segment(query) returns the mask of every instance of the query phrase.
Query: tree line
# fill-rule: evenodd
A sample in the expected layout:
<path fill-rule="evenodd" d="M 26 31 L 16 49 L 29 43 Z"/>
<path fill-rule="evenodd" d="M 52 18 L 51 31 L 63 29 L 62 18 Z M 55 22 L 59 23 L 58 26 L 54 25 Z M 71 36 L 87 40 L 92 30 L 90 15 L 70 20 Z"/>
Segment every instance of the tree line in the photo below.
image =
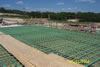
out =
<path fill-rule="evenodd" d="M 100 13 L 88 12 L 76 12 L 78 13 L 72 12 L 61 12 L 57 13 L 53 12 L 47 12 L 33 11 L 30 12 L 18 10 L 12 10 L 1 8 L 0 7 L 0 12 L 3 13 L 11 13 L 24 15 L 35 18 L 48 18 L 52 20 L 61 20 L 74 19 L 78 19 L 83 22 L 100 22 Z"/>

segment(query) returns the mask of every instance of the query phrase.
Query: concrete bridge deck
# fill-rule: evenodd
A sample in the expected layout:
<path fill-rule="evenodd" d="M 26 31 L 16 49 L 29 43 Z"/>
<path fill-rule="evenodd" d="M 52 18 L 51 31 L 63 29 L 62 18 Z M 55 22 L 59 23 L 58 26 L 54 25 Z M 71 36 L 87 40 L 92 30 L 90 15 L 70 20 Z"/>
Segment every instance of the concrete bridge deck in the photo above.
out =
<path fill-rule="evenodd" d="M 58 56 L 54 54 L 46 54 L 38 50 L 23 43 L 15 39 L 9 35 L 1 34 L 0 35 L 0 44 L 2 44 L 2 46 L 6 49 L 18 59 L 21 63 L 25 65 L 25 67 L 84 67 L 84 66 L 79 64 L 73 63 L 73 64 L 68 61 L 70 60 L 65 59 L 62 57 Z"/>

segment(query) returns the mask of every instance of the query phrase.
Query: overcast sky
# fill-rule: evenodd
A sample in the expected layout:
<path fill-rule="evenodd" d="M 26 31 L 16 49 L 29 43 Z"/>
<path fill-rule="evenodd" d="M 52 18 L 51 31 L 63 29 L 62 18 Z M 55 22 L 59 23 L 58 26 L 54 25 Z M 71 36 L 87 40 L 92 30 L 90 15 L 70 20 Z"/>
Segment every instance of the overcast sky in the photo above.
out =
<path fill-rule="evenodd" d="M 3 7 L 9 9 L 15 9 L 29 11 L 46 11 L 59 12 L 63 11 L 68 12 L 80 12 L 78 11 L 87 12 L 100 12 L 100 0 L 0 0 L 0 7 Z"/>

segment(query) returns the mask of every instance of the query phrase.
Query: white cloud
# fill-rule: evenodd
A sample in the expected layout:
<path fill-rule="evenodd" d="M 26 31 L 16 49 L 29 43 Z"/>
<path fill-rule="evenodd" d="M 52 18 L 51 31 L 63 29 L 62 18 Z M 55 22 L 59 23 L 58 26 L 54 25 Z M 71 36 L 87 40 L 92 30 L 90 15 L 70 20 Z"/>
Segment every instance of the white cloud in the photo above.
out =
<path fill-rule="evenodd" d="M 60 2 L 55 4 L 59 5 L 64 5 L 64 3 L 62 2 Z"/>
<path fill-rule="evenodd" d="M 42 11 L 52 11 L 56 9 L 54 8 L 37 8 L 33 10 Z"/>
<path fill-rule="evenodd" d="M 72 10 L 74 8 L 67 8 L 68 10 Z"/>
<path fill-rule="evenodd" d="M 76 7 L 71 7 L 67 8 L 35 8 L 30 11 L 39 11 L 46 12 L 44 11 L 56 12 L 77 12 L 81 11 L 80 8 Z"/>
<path fill-rule="evenodd" d="M 25 3 L 22 1 L 17 1 L 16 4 L 24 5 L 23 4 Z"/>
<path fill-rule="evenodd" d="M 5 5 L 1 5 L 1 7 L 10 8 L 12 6 L 9 4 L 3 4 Z"/>
<path fill-rule="evenodd" d="M 76 7 L 70 7 L 68 8 L 64 8 L 60 9 L 60 11 L 71 12 L 76 12 L 80 11 L 80 9 Z"/>
<path fill-rule="evenodd" d="M 83 2 L 94 3 L 97 1 L 95 0 L 75 0 L 78 2 Z"/>

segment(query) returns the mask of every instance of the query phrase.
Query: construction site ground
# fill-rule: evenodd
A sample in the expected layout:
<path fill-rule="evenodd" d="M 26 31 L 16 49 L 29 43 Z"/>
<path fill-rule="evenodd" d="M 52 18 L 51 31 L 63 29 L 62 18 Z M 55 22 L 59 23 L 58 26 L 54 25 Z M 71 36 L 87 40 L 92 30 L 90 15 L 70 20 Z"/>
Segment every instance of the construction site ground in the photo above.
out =
<path fill-rule="evenodd" d="M 70 61 L 66 59 L 64 59 L 64 58 L 59 56 L 55 54 L 46 54 L 38 50 L 23 43 L 15 39 L 9 35 L 6 35 L 2 33 L 0 35 L 0 44 L 2 44 L 2 46 L 6 49 L 18 59 L 21 63 L 25 65 L 25 67 L 85 67 L 82 65 L 74 63 L 70 63 Z"/>

